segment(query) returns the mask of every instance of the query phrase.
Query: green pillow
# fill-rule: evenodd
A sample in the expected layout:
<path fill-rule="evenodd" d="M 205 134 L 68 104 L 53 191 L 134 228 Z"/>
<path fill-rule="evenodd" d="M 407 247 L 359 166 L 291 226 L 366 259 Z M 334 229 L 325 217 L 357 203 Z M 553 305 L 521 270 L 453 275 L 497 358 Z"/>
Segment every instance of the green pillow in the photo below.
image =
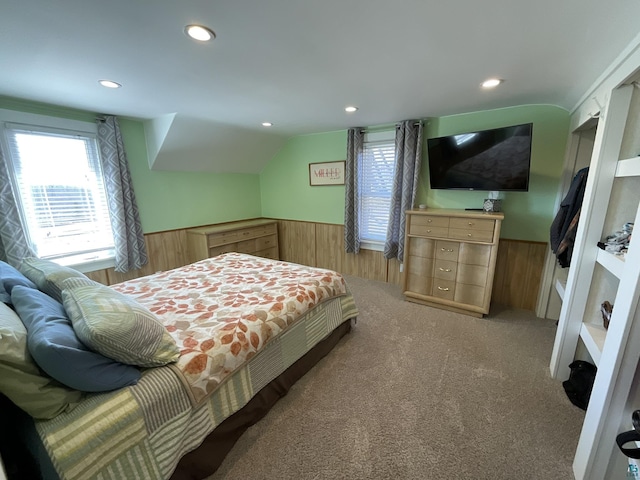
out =
<path fill-rule="evenodd" d="M 68 278 L 77 278 L 88 279 L 85 275 L 78 271 L 71 268 L 62 266 L 52 261 L 33 257 L 28 257 L 23 260 L 19 268 L 20 272 L 24 274 L 27 278 L 37 285 L 38 289 L 42 291 L 58 301 L 62 303 L 61 286 L 62 281 Z"/>
<path fill-rule="evenodd" d="M 122 294 L 108 287 L 88 279 L 76 278 L 68 278 L 62 282 L 62 296 L 65 309 L 71 320 L 76 334 L 85 345 L 105 356 L 126 364 L 148 367 L 160 366 L 178 360 L 179 350 L 173 339 L 159 320 L 150 312 L 132 298 Z"/>
<path fill-rule="evenodd" d="M 50 419 L 65 411 L 73 409 L 82 398 L 82 393 L 65 387 L 54 380 L 42 374 L 38 367 L 32 359 L 27 348 L 27 331 L 21 320 L 15 312 L 4 303 L 0 303 L 0 392 L 7 397 L 16 405 L 33 417 L 39 419 Z"/>

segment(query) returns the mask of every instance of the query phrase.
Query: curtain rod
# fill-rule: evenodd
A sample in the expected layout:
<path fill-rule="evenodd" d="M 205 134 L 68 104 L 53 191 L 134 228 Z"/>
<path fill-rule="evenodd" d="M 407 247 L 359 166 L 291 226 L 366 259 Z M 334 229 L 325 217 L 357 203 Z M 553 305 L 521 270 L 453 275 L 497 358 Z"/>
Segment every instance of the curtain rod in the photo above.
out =
<path fill-rule="evenodd" d="M 361 130 L 364 133 L 373 133 L 381 131 L 387 131 L 393 128 L 398 128 L 402 122 L 396 122 L 398 123 L 379 126 L 371 127 L 362 127 Z M 415 121 L 414 125 L 418 125 L 428 123 L 424 121 L 420 120 L 416 122 Z"/>

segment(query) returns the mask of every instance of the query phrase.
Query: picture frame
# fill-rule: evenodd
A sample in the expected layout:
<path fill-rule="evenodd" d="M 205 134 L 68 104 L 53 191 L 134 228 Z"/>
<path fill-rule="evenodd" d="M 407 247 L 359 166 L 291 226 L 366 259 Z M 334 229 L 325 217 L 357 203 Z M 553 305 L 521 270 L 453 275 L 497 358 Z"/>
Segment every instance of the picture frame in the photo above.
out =
<path fill-rule="evenodd" d="M 345 185 L 345 161 L 331 161 L 333 162 L 309 163 L 309 182 L 310 186 Z"/>

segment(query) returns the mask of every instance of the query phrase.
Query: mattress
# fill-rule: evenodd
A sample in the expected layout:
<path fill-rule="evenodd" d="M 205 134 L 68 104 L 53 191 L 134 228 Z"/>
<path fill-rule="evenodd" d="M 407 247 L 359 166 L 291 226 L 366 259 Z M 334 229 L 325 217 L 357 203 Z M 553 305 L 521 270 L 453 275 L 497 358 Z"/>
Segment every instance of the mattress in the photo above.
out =
<path fill-rule="evenodd" d="M 244 406 L 264 387 L 325 338 L 338 326 L 357 315 L 355 303 L 342 277 L 335 272 L 232 253 L 206 260 L 184 267 L 116 285 L 115 289 L 132 296 L 159 315 L 182 349 L 181 360 L 175 365 L 146 369 L 137 385 L 109 393 L 90 395 L 76 408 L 51 420 L 34 422 L 37 435 L 59 477 L 69 479 L 169 478 L 183 455 L 199 446 L 216 427 Z M 193 369 L 194 358 L 199 368 Z"/>

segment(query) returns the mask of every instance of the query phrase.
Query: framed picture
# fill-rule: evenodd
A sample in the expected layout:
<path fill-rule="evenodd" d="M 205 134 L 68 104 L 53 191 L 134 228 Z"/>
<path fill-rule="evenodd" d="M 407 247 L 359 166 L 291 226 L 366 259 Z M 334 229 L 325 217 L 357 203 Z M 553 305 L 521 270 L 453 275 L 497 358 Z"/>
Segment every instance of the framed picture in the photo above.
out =
<path fill-rule="evenodd" d="M 309 163 L 309 182 L 311 186 L 340 185 L 344 185 L 345 181 L 345 161 L 332 161 L 334 162 L 314 163 Z"/>

